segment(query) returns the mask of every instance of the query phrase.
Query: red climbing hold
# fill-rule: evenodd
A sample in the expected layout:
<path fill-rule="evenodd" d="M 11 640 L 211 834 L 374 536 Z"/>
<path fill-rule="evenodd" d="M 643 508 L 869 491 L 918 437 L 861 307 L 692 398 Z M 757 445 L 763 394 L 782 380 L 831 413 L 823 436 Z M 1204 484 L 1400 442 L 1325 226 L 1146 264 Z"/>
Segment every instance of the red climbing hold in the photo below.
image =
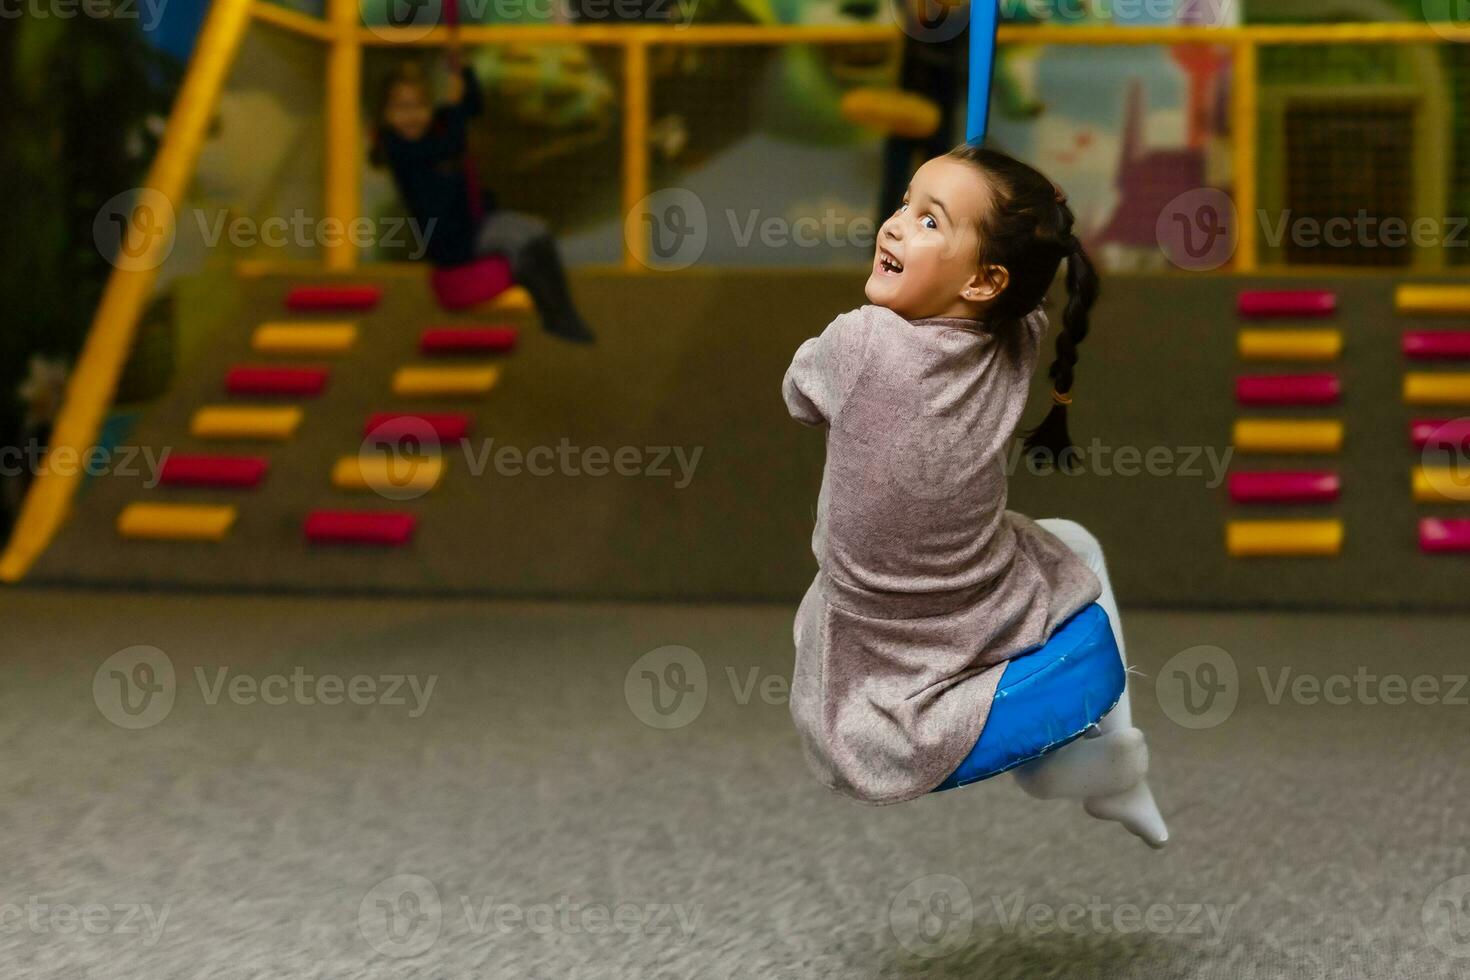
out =
<path fill-rule="evenodd" d="M 229 393 L 246 395 L 313 396 L 319 394 L 325 386 L 329 372 L 324 368 L 296 368 L 246 365 L 232 367 L 227 373 L 226 386 Z"/>
<path fill-rule="evenodd" d="M 331 511 L 319 510 L 309 513 L 305 521 L 304 531 L 308 540 L 315 543 L 347 543 L 397 546 L 405 544 L 412 538 L 417 519 L 409 513 L 382 511 Z"/>
<path fill-rule="evenodd" d="M 265 457 L 169 454 L 165 457 L 159 472 L 159 483 L 165 485 L 213 487 L 253 487 L 259 484 L 268 470 L 268 461 Z"/>
<path fill-rule="evenodd" d="M 479 354 L 508 352 L 516 346 L 519 334 L 514 327 L 499 325 L 484 327 L 435 327 L 424 330 L 420 339 L 421 352 L 428 355 L 441 354 Z"/>
<path fill-rule="evenodd" d="M 471 417 L 461 413 L 435 414 L 403 413 L 375 413 L 368 418 L 363 430 L 364 436 L 387 442 L 394 442 L 406 436 L 421 436 L 429 432 L 442 443 L 456 442 L 467 435 L 471 426 Z"/>
<path fill-rule="evenodd" d="M 369 310 L 377 306 L 382 296 L 382 291 L 378 286 L 364 285 L 343 285 L 339 286 L 309 286 L 293 288 L 286 297 L 286 308 L 295 311 L 354 311 Z"/>

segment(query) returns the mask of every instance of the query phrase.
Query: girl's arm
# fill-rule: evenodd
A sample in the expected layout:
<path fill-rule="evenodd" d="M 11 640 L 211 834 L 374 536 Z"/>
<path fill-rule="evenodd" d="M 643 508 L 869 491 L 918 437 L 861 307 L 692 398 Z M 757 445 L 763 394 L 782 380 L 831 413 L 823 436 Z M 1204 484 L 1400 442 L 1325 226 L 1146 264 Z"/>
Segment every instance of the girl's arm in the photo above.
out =
<path fill-rule="evenodd" d="M 450 45 L 447 61 L 451 73 L 445 103 L 439 111 L 446 113 L 456 111 L 467 117 L 479 116 L 483 110 L 483 100 L 477 78 L 472 68 L 464 62 L 458 41 Z"/>
<path fill-rule="evenodd" d="M 815 426 L 831 423 L 856 382 L 866 355 L 870 323 L 863 310 L 841 315 L 829 325 L 820 336 L 805 341 L 798 350 L 783 380 L 783 396 L 791 417 L 804 424 Z"/>
<path fill-rule="evenodd" d="M 462 155 L 467 147 L 466 119 L 480 114 L 483 104 L 478 84 L 472 69 L 465 64 L 452 75 L 445 102 L 436 108 L 434 124 L 423 138 L 414 142 L 395 141 L 390 150 L 391 154 L 401 160 L 420 163 L 435 163 Z"/>

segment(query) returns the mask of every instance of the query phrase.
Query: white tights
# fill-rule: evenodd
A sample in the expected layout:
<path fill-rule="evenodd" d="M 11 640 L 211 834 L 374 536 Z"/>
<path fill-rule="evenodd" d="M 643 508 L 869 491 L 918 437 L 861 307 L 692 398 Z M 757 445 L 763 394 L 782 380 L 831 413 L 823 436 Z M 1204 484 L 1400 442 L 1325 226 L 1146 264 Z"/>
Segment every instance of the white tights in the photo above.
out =
<path fill-rule="evenodd" d="M 1152 846 L 1163 847 L 1169 834 L 1147 783 L 1148 754 L 1143 733 L 1132 725 L 1129 695 L 1126 689 L 1117 705 L 1082 738 L 1015 770 L 1017 781 L 1028 794 L 1041 799 L 1069 799 L 1081 801 L 1087 814 L 1100 819 L 1114 820 Z M 1048 519 L 1036 522 L 1075 552 L 1097 576 L 1102 586 L 1098 602 L 1107 614 L 1126 670 L 1127 658 L 1118 610 L 1099 543 L 1084 527 L 1070 520 Z"/>

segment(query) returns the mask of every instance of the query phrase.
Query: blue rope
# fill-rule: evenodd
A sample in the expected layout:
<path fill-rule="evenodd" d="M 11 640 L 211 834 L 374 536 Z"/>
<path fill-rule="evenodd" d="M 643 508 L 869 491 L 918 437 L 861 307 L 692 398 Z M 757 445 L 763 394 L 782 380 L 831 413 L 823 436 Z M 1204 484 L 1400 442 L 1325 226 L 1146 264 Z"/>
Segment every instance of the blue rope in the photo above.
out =
<path fill-rule="evenodd" d="M 999 0 L 974 0 L 971 4 L 970 35 L 970 67 L 967 139 L 970 144 L 981 144 L 988 132 L 991 93 L 993 81 L 999 20 Z"/>

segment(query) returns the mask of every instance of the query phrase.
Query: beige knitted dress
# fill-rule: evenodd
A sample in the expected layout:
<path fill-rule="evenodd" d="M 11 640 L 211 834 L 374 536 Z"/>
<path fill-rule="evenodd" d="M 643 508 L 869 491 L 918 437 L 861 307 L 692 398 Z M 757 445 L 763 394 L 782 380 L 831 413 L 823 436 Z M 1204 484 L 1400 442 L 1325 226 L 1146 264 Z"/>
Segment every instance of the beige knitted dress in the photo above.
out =
<path fill-rule="evenodd" d="M 922 795 L 942 782 L 969 753 L 984 726 L 1004 662 L 1045 642 L 1058 625 L 1099 597 L 1097 577 L 1064 545 L 1025 516 L 1006 510 L 1006 459 L 1048 324 L 1041 310 L 995 334 L 964 318 L 909 321 L 882 307 L 866 306 L 841 316 L 798 349 L 782 386 L 790 414 L 803 424 L 828 426 L 826 460 L 812 544 L 819 571 L 800 605 L 795 624 L 796 659 L 790 707 L 810 767 L 829 788 L 870 804 L 895 803 Z"/>

